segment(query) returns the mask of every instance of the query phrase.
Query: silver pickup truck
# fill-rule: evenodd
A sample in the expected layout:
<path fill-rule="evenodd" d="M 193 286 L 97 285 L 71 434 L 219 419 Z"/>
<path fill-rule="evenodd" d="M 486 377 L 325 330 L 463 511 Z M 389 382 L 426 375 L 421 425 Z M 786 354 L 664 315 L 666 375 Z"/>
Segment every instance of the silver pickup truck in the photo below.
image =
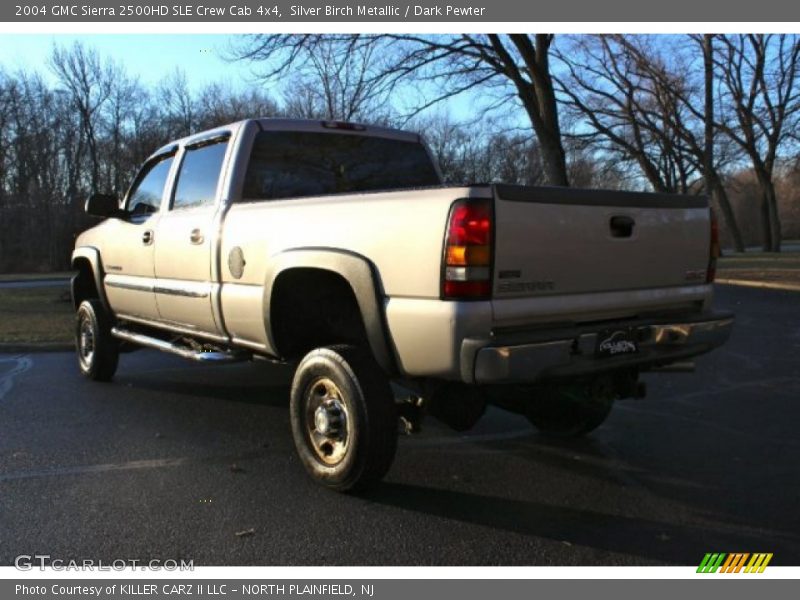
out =
<path fill-rule="evenodd" d="M 603 423 L 615 400 L 644 395 L 641 371 L 690 369 L 692 358 L 725 342 L 734 317 L 710 310 L 718 241 L 716 225 L 705 197 L 502 185 L 445 186 L 426 144 L 417 134 L 351 123 L 254 118 L 169 143 L 145 161 L 124 199 L 97 194 L 87 201 L 87 212 L 106 219 L 78 237 L 72 258 L 77 352 L 81 371 L 94 381 L 113 378 L 120 352 L 144 345 L 207 363 L 263 358 L 297 365 L 289 399 L 295 445 L 306 469 L 321 484 L 337 490 L 362 489 L 387 473 L 395 453 L 398 423 L 412 431 L 426 412 L 463 431 L 476 423 L 489 403 L 523 414 L 545 435 L 581 435 Z"/>

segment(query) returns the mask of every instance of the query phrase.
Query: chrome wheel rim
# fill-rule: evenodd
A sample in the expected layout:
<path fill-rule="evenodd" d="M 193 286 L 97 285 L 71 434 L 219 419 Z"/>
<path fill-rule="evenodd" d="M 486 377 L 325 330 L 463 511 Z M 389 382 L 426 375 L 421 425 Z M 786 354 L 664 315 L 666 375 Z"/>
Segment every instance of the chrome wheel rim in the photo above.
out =
<path fill-rule="evenodd" d="M 304 397 L 304 418 L 306 438 L 309 445 L 319 461 L 328 466 L 334 466 L 341 462 L 346 456 L 349 444 L 349 414 L 341 393 L 337 385 L 330 379 L 326 377 L 317 379 L 307 387 Z"/>
<path fill-rule="evenodd" d="M 80 361 L 84 368 L 88 368 L 92 363 L 95 350 L 95 337 L 91 322 L 86 315 L 82 315 L 80 321 L 78 335 L 78 349 Z"/>

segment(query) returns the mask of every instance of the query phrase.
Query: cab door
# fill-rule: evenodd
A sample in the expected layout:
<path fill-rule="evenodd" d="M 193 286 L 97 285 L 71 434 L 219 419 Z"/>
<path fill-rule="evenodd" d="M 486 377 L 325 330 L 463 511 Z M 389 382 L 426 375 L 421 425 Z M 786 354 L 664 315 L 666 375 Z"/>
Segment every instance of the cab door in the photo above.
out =
<path fill-rule="evenodd" d="M 211 266 L 217 234 L 215 226 L 220 194 L 221 176 L 227 152 L 229 136 L 224 135 L 187 145 L 182 152 L 168 209 L 163 212 L 156 227 L 155 246 L 155 294 L 160 319 L 166 323 L 213 335 L 222 335 L 222 327 L 215 317 L 213 307 L 213 298 L 217 290 L 217 282 L 213 281 Z"/>
<path fill-rule="evenodd" d="M 102 255 L 106 293 L 113 311 L 120 316 L 129 316 L 152 320 L 159 317 L 154 291 L 155 276 L 154 265 L 155 235 L 161 215 L 160 211 L 176 153 L 172 151 L 152 158 L 141 169 L 127 195 L 125 205 L 127 216 L 123 219 L 112 219 L 104 225 Z"/>

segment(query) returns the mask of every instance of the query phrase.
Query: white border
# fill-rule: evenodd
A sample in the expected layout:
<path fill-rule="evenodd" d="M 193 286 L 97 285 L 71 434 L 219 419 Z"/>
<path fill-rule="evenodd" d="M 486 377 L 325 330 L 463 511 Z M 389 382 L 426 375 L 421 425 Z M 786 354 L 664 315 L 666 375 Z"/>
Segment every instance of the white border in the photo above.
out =
<path fill-rule="evenodd" d="M 387 31 L 409 33 L 483 33 L 487 32 L 510 33 L 523 31 L 533 33 L 627 33 L 650 34 L 707 33 L 710 29 L 717 33 L 777 33 L 800 32 L 800 22 L 733 22 L 729 23 L 693 22 L 444 22 L 312 22 L 282 20 L 276 21 L 228 22 L 123 22 L 0 22 L 0 34 L 129 34 L 133 33 L 162 34 L 222 34 L 267 33 L 382 33 Z"/>
<path fill-rule="evenodd" d="M 12 567 L 0 567 L 0 580 L 11 579 L 27 580 L 33 582 L 43 580 L 101 579 L 105 580 L 136 579 L 181 580 L 192 579 L 311 580 L 363 580 L 420 579 L 424 580 L 443 579 L 612 579 L 697 579 L 701 580 L 800 579 L 800 567 L 778 567 L 768 566 L 764 573 L 725 573 L 701 574 L 696 572 L 697 567 L 640 567 L 618 566 L 566 567 L 392 567 L 388 566 L 372 567 L 197 567 L 192 571 L 73 571 L 36 570 L 20 571 Z"/>
<path fill-rule="evenodd" d="M 228 22 L 16 22 L 0 22 L 0 34 L 235 34 L 258 33 L 380 33 L 384 32 L 443 33 L 527 32 L 570 33 L 627 33 L 652 34 L 707 33 L 710 29 L 717 33 L 777 33 L 800 32 L 800 22 L 665 22 L 399 22 L 313 22 L 281 20 L 276 21 Z M 748 579 L 800 579 L 800 567 L 768 567 L 762 574 L 698 574 L 694 567 L 387 567 L 197 567 L 192 571 L 55 571 L 51 569 L 23 571 L 10 567 L 0 567 L 0 579 L 16 579 L 29 581 L 87 579 L 263 579 L 333 580 L 396 579 L 699 579 L 703 580 Z"/>

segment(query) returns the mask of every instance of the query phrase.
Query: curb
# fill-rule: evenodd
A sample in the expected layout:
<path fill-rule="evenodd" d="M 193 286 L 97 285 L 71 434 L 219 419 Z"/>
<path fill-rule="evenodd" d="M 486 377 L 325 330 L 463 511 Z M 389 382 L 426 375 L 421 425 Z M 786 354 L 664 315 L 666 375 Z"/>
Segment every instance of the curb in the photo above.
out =
<path fill-rule="evenodd" d="M 70 343 L 56 342 L 47 342 L 45 343 L 0 343 L 0 354 L 25 353 L 65 352 L 74 350 L 74 344 Z"/>
<path fill-rule="evenodd" d="M 796 291 L 800 292 L 800 284 L 788 283 L 777 283 L 752 280 L 733 279 L 721 278 L 716 278 L 715 283 L 724 285 L 728 285 L 767 289 L 774 289 L 788 291 Z"/>

